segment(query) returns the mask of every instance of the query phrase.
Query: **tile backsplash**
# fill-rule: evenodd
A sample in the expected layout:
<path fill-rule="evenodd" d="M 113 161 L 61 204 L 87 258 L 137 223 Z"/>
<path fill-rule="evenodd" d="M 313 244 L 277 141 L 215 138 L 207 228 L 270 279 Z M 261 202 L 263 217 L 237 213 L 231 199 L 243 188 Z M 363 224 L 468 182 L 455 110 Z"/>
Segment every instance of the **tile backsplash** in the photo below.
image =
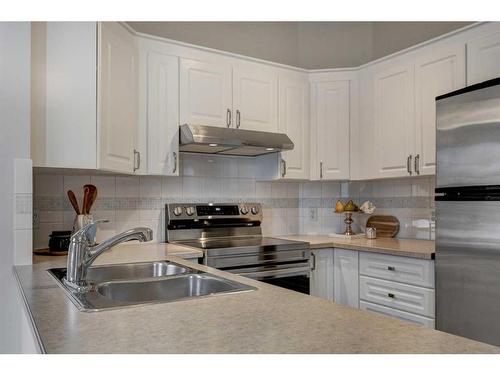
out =
<path fill-rule="evenodd" d="M 337 199 L 353 199 L 360 204 L 365 200 L 372 200 L 377 207 L 376 214 L 393 214 L 402 222 L 399 237 L 429 239 L 432 235 L 429 222 L 433 215 L 433 204 L 434 178 L 420 178 L 380 181 L 348 182 L 262 182 L 256 180 L 256 172 L 259 167 L 258 160 L 250 158 L 183 154 L 181 160 L 181 177 L 104 175 L 100 174 L 57 174 L 42 172 L 34 175 L 34 188 L 33 209 L 34 213 L 33 242 L 35 248 L 47 247 L 48 235 L 54 230 L 70 230 L 75 216 L 66 195 L 67 190 L 73 190 L 81 204 L 84 184 L 92 183 L 98 187 L 98 198 L 92 210 L 95 219 L 104 218 L 110 220 L 99 229 L 98 241 L 135 226 L 147 226 L 153 229 L 156 241 L 164 241 L 164 205 L 171 202 L 243 202 L 256 201 L 262 203 L 264 216 L 263 231 L 265 235 L 302 234 L 325 234 L 342 232 L 343 226 L 343 216 L 332 213 Z M 360 231 L 366 219 L 365 215 L 357 215 L 355 226 Z"/>

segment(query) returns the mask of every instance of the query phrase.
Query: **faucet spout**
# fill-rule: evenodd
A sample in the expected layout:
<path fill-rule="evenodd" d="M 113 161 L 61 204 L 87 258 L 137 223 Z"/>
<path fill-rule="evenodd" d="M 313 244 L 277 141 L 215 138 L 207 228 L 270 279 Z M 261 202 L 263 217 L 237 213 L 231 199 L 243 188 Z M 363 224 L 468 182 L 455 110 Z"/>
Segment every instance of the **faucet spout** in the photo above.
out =
<path fill-rule="evenodd" d="M 100 255 L 118 244 L 132 240 L 136 240 L 140 242 L 147 242 L 153 240 L 153 232 L 150 228 L 144 227 L 138 227 L 126 231 L 108 239 L 98 245 L 90 247 L 86 257 L 87 258 L 85 262 L 88 268 L 95 260 Z"/>

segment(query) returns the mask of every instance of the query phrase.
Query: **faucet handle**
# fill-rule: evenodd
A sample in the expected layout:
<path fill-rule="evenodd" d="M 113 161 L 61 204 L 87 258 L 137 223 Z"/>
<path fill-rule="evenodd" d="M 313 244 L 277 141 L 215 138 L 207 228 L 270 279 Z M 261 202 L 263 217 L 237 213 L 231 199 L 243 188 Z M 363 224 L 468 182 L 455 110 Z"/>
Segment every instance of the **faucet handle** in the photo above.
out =
<path fill-rule="evenodd" d="M 71 240 L 73 242 L 86 242 L 90 246 L 96 245 L 95 244 L 96 235 L 98 224 L 103 223 L 109 222 L 109 219 L 98 219 L 86 225 L 72 235 Z"/>

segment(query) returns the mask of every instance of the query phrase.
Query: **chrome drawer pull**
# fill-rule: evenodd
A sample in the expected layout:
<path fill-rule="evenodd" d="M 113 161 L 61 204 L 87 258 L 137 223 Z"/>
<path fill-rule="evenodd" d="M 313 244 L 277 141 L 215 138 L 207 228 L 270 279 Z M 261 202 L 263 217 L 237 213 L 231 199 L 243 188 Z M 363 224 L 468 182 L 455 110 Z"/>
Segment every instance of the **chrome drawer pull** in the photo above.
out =
<path fill-rule="evenodd" d="M 388 293 L 388 297 L 391 298 L 393 298 L 394 300 L 395 296 L 393 293 Z"/>
<path fill-rule="evenodd" d="M 390 271 L 395 271 L 395 267 L 393 266 L 389 266 L 386 268 Z"/>

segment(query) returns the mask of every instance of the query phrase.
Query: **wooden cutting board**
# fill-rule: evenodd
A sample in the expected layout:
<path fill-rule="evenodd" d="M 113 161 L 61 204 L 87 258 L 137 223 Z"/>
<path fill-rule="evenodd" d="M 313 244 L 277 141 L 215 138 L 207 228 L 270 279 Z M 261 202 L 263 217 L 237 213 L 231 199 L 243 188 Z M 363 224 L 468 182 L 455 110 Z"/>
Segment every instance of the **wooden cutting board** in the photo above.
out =
<path fill-rule="evenodd" d="M 400 227 L 399 221 L 396 217 L 388 215 L 374 215 L 370 216 L 366 223 L 366 227 L 372 227 L 376 228 L 376 233 L 377 237 L 383 237 L 390 238 L 394 237 L 398 234 Z"/>

